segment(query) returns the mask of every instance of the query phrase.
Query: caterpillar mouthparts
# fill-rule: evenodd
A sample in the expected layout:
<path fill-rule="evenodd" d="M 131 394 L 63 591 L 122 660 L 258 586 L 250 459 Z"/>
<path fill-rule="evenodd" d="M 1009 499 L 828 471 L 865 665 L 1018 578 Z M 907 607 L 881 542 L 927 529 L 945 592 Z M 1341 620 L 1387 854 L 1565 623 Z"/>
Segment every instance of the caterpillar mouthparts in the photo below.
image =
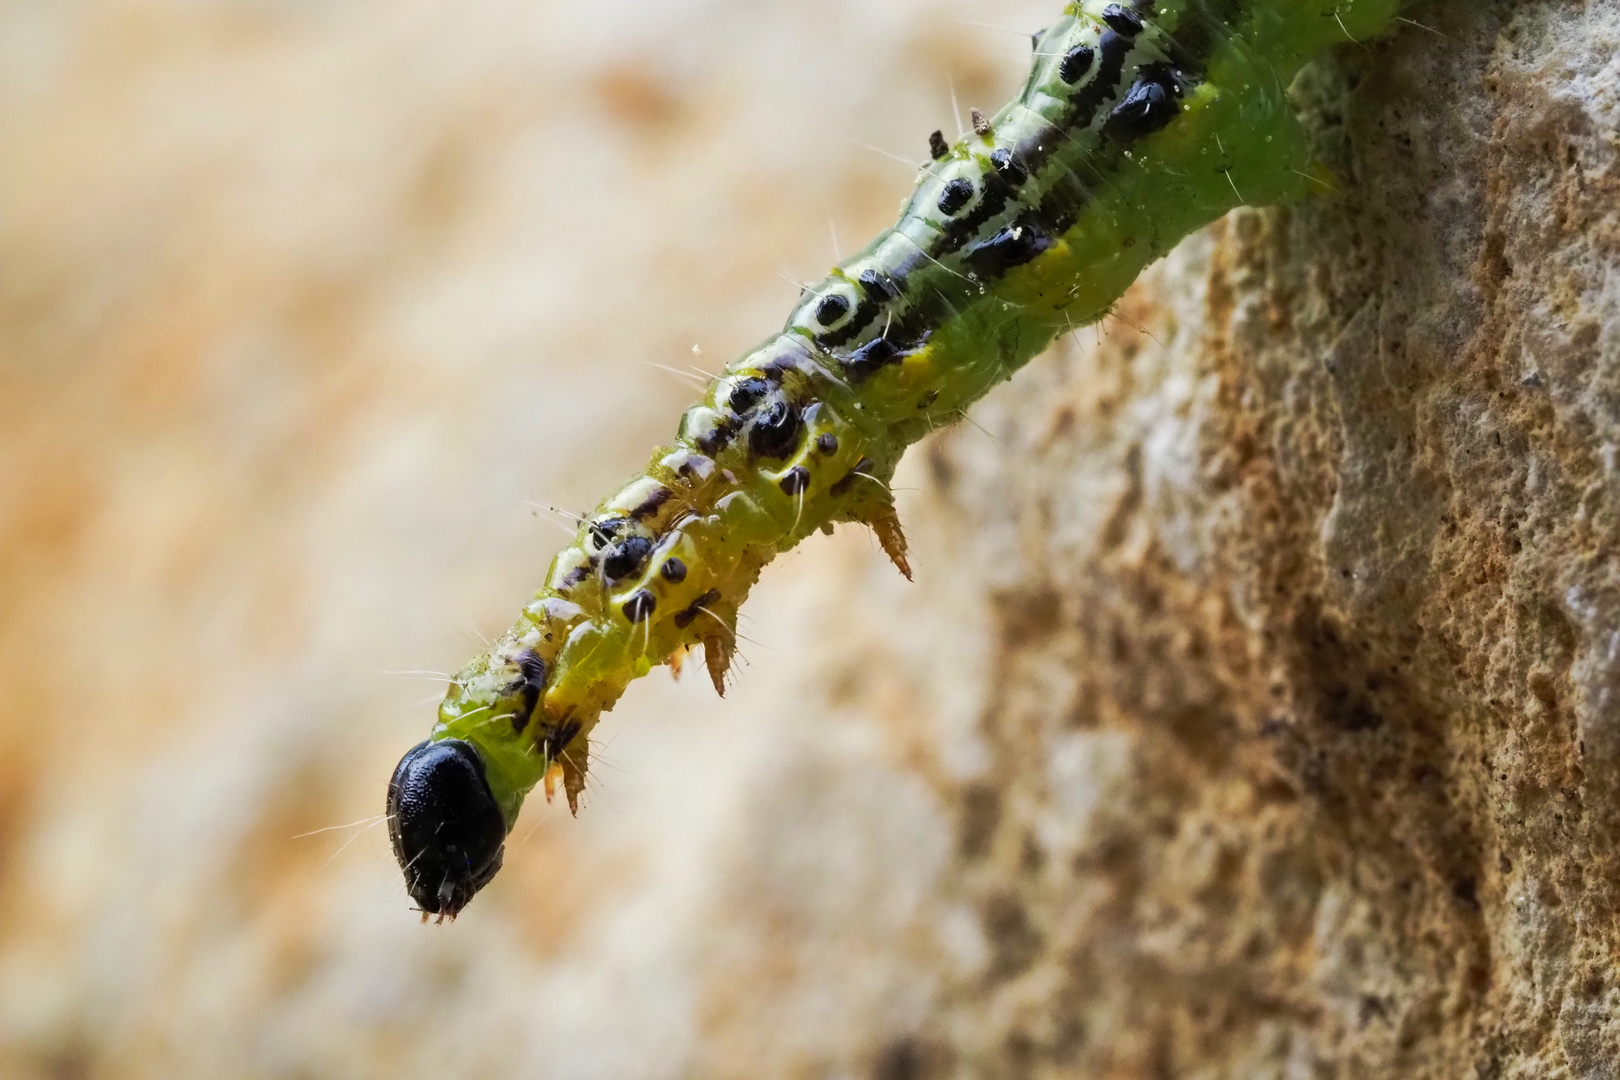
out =
<path fill-rule="evenodd" d="M 425 916 L 453 918 L 500 869 L 504 841 L 528 792 L 543 781 L 548 801 L 559 785 L 576 813 L 588 766 L 590 731 L 632 680 L 700 645 L 714 687 L 722 696 L 735 647 L 737 610 L 768 561 L 814 532 L 848 521 L 869 526 L 896 567 L 910 579 L 906 543 L 888 483 L 905 448 L 929 432 L 960 419 L 967 407 L 1066 332 L 1101 318 L 1144 268 L 1186 235 L 1242 203 L 1265 205 L 1300 197 L 1309 178 L 1309 147 L 1286 102 L 1285 89 L 1302 64 L 1331 44 L 1368 38 L 1392 22 L 1402 0 L 1140 0 L 1128 5 L 1083 0 L 1036 37 L 1032 71 L 1019 97 L 951 145 L 936 131 L 929 139 L 930 159 L 897 223 L 803 294 L 783 330 L 721 372 L 642 473 L 588 514 L 516 624 L 453 679 L 430 739 L 405 753 L 388 788 L 389 831 L 411 896 Z"/>

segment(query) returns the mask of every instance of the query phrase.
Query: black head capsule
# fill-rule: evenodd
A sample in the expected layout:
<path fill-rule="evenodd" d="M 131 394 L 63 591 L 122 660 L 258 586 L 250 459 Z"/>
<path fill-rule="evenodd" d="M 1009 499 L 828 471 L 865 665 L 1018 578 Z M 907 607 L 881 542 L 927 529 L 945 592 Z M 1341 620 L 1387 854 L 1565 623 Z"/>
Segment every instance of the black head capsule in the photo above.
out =
<path fill-rule="evenodd" d="M 405 754 L 395 770 L 388 789 L 387 816 L 393 849 L 405 877 L 408 893 L 425 915 L 454 918 L 501 867 L 506 831 L 504 817 L 491 792 L 481 756 L 470 743 L 455 739 L 420 743 Z"/>

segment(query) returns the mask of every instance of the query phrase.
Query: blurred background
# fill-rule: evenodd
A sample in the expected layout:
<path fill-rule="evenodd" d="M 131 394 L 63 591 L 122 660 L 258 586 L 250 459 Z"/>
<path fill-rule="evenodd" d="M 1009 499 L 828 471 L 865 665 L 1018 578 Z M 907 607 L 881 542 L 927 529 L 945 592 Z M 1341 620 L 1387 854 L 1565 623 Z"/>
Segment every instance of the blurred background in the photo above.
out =
<path fill-rule="evenodd" d="M 917 619 L 920 590 L 951 612 L 949 529 L 902 492 L 923 584 L 907 588 L 860 530 L 819 539 L 773 566 L 746 609 L 744 664 L 735 694 L 718 702 L 703 677 L 642 679 L 606 722 L 585 810 L 530 804 L 497 880 L 453 927 L 417 923 L 376 816 L 396 757 L 428 731 L 443 678 L 512 620 L 564 536 L 547 506 L 584 510 L 642 464 L 700 390 L 672 369 L 710 372 L 779 325 L 798 290 L 890 220 L 935 127 L 956 131 L 952 102 L 993 109 L 1016 89 L 1051 1 L 887 0 L 879 4 L 688 0 L 654 3 L 536 0 L 7 0 L 0 4 L 0 716 L 0 1073 L 8 1077 L 659 1077 L 689 1075 L 916 1075 L 924 1050 L 895 1038 L 920 1022 L 941 964 L 984 962 L 974 921 L 945 902 L 923 933 L 915 915 L 952 842 L 934 793 L 917 777 L 908 717 L 966 726 L 982 676 L 971 656 L 941 656 L 873 629 Z M 867 666 L 904 652 L 917 678 L 884 693 L 853 693 Z M 982 766 L 966 737 L 937 766 L 963 776 Z M 909 486 L 926 490 L 931 474 L 912 462 Z"/>

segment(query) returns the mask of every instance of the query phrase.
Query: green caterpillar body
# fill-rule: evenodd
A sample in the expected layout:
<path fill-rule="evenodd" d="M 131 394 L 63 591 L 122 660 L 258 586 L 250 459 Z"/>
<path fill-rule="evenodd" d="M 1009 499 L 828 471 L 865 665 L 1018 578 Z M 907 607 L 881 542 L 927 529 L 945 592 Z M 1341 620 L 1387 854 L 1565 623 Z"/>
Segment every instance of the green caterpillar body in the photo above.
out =
<path fill-rule="evenodd" d="M 511 828 L 526 794 L 544 778 L 548 797 L 559 780 L 573 808 L 583 788 L 591 730 L 633 679 L 701 644 L 716 689 L 721 691 L 734 644 L 737 610 L 766 563 L 816 530 L 849 521 L 867 524 L 906 576 L 905 544 L 887 485 L 905 448 L 932 430 L 959 420 L 968 406 L 1046 347 L 1057 334 L 1102 317 L 1142 270 L 1188 234 L 1240 204 L 1265 205 L 1296 198 L 1309 180 L 1310 154 L 1284 94 L 1299 68 L 1328 45 L 1376 35 L 1396 17 L 1398 0 L 1140 0 L 1137 7 L 1084 0 L 1036 37 L 1034 68 L 1017 98 L 951 147 L 939 136 L 898 222 L 804 294 L 782 331 L 727 367 L 682 419 L 675 442 L 655 453 L 647 469 L 587 516 L 514 627 L 456 675 L 430 740 L 468 743 L 505 830 Z M 396 848 L 422 910 L 452 916 L 493 873 L 423 856 L 412 847 L 408 754 L 389 796 Z"/>

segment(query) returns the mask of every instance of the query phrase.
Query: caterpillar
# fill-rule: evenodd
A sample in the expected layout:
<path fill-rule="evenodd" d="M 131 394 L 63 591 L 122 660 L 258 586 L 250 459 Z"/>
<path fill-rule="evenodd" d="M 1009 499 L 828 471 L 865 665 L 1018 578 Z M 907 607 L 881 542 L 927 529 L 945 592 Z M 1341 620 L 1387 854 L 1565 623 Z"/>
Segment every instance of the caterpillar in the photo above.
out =
<path fill-rule="evenodd" d="M 453 918 L 500 869 L 505 841 L 527 793 L 541 783 L 549 800 L 559 785 L 575 813 L 584 786 L 592 728 L 632 680 L 701 646 L 708 674 L 721 695 L 735 647 L 737 610 L 767 562 L 815 532 L 846 521 L 867 525 L 901 573 L 912 576 L 889 481 L 906 446 L 961 417 L 972 403 L 1067 331 L 1101 318 L 1141 271 L 1188 234 L 1240 204 L 1267 205 L 1298 198 L 1310 180 L 1311 157 L 1285 91 L 1303 64 L 1334 43 L 1367 39 L 1393 22 L 1402 0 L 1081 0 L 1035 37 L 1032 71 L 1017 98 L 952 144 L 935 131 L 929 158 L 897 223 L 803 294 L 781 331 L 729 365 L 681 419 L 674 443 L 657 451 L 645 470 L 586 516 L 514 626 L 453 678 L 430 737 L 404 754 L 388 786 L 387 809 L 392 845 L 422 917 Z"/>

